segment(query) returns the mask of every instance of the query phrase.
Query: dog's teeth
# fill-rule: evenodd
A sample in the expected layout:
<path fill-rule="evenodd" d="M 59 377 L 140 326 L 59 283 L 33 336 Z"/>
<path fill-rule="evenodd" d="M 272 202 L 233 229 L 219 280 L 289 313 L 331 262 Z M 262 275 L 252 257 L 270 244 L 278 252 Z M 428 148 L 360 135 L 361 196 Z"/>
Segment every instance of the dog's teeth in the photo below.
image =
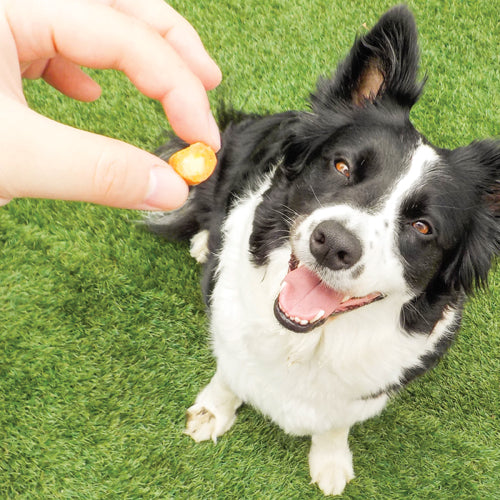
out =
<path fill-rule="evenodd" d="M 321 319 L 322 319 L 325 314 L 325 312 L 324 310 L 320 310 L 316 315 L 311 322 L 312 323 L 313 323 Z"/>
<path fill-rule="evenodd" d="M 344 297 L 341 302 L 342 304 L 346 302 L 352 298 L 352 296 L 348 296 L 348 295 Z"/>
<path fill-rule="evenodd" d="M 287 282 L 285 281 L 284 280 L 281 284 L 279 292 L 280 294 L 287 285 Z"/>
<path fill-rule="evenodd" d="M 300 323 L 303 327 L 304 326 L 308 324 L 309 322 L 310 321 L 303 319 L 305 320 L 301 320 Z"/>
<path fill-rule="evenodd" d="M 296 268 L 297 269 L 303 266 L 304 264 L 301 262 L 299 262 Z"/>

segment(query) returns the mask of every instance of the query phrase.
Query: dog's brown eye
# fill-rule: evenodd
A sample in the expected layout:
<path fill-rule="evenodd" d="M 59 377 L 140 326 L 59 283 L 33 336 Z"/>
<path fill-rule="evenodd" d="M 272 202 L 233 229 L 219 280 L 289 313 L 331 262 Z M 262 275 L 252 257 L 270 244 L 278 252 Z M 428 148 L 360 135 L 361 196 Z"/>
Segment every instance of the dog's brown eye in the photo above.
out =
<path fill-rule="evenodd" d="M 350 169 L 348 165 L 343 161 L 336 161 L 335 163 L 335 167 L 337 171 L 346 177 L 349 178 L 351 174 L 350 173 Z"/>
<path fill-rule="evenodd" d="M 427 222 L 420 220 L 413 222 L 412 225 L 418 232 L 424 235 L 428 235 L 432 233 L 431 227 L 430 226 Z"/>

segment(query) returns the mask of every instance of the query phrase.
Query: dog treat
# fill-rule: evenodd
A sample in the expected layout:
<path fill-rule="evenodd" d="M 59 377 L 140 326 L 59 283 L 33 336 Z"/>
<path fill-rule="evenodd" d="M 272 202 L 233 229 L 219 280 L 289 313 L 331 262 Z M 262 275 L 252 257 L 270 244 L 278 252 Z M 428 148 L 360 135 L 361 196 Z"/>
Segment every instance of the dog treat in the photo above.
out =
<path fill-rule="evenodd" d="M 181 177 L 186 181 L 188 185 L 196 185 L 206 180 L 214 171 L 217 161 L 214 151 L 208 146 L 200 142 L 197 142 L 184 149 L 178 151 L 171 156 L 168 162 Z"/>

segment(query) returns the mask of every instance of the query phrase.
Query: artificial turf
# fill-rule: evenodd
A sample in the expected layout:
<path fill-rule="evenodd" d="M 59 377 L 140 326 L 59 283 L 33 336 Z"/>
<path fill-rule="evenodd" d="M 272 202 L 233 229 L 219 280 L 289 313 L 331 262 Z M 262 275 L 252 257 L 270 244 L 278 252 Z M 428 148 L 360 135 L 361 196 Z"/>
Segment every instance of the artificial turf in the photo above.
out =
<path fill-rule="evenodd" d="M 139 214 L 80 203 L 37 200 L 17 200 L 0 209 L 0 498 L 77 498 L 286 499 L 323 498 L 309 479 L 307 460 L 309 439 L 290 437 L 251 408 L 243 407 L 234 428 L 217 442 L 196 444 L 183 434 L 184 412 L 215 370 L 207 335 L 207 324 L 198 284 L 199 270 L 183 244 L 165 244 L 135 225 Z M 440 365 L 397 397 L 380 417 L 354 427 L 350 439 L 357 478 L 346 488 L 344 499 L 497 499 L 500 488 L 499 386 L 500 272 L 498 268 L 491 276 L 489 289 L 478 293 L 468 304 L 460 337 Z M 369 27 L 392 3 L 379 0 L 345 3 L 319 0 L 185 2 L 171 3 L 193 23 L 224 73 L 224 83 L 210 95 L 214 108 L 222 98 L 251 113 L 306 107 L 305 99 L 319 74 L 330 73 L 366 23 Z M 413 121 L 437 146 L 452 147 L 499 134 L 500 76 L 498 1 L 409 1 L 421 33 L 422 69 L 429 77 L 424 96 L 412 112 Z M 42 82 L 26 82 L 26 95 L 31 106 L 39 112 L 68 124 L 115 137 L 152 151 L 161 144 L 166 123 L 160 105 L 140 95 L 119 72 L 91 72 L 104 88 L 103 96 L 94 104 L 81 104 L 62 96 Z"/>

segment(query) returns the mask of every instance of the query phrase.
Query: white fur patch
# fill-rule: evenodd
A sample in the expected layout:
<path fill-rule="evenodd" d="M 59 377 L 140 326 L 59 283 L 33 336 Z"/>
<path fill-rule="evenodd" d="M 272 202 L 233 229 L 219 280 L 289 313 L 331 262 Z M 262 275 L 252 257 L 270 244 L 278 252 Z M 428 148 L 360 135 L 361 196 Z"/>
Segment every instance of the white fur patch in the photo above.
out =
<path fill-rule="evenodd" d="M 191 238 L 190 245 L 190 254 L 198 263 L 202 264 L 207 261 L 209 252 L 208 247 L 209 230 L 204 230 L 197 233 Z"/>

